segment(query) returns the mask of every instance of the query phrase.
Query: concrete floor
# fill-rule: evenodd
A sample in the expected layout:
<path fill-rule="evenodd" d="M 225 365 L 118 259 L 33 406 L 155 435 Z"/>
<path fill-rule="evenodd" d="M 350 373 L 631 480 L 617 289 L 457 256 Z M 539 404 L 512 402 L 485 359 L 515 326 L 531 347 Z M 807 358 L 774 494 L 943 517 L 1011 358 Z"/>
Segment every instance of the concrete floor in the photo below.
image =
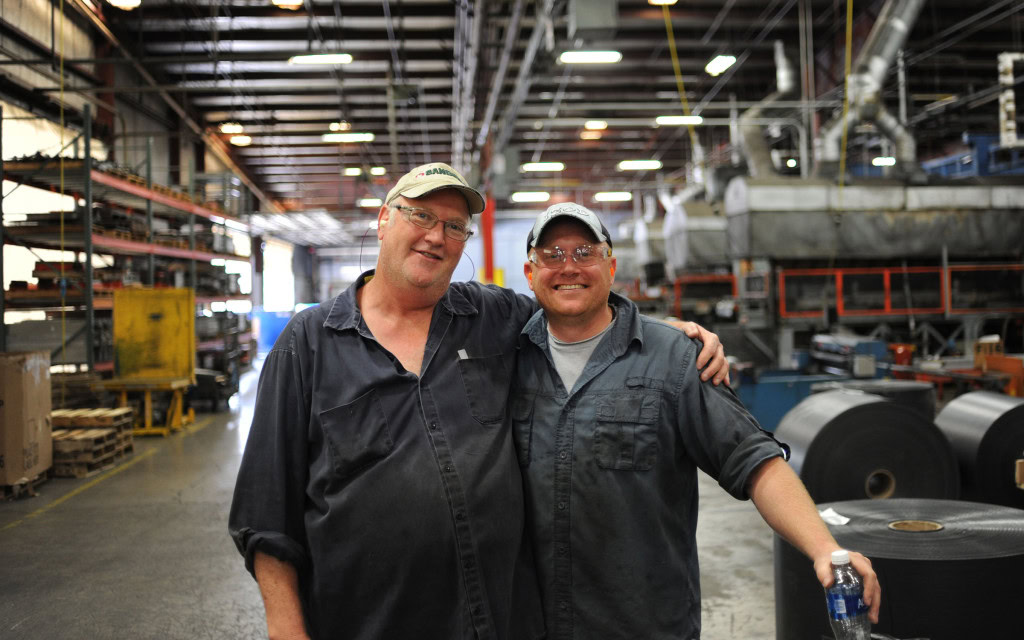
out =
<path fill-rule="evenodd" d="M 266 633 L 259 591 L 245 569 L 227 533 L 227 516 L 235 475 L 247 433 L 258 372 L 244 374 L 239 395 L 232 399 L 230 413 L 198 414 L 195 426 L 168 438 L 137 438 L 134 455 L 112 470 L 88 479 L 50 479 L 39 488 L 39 497 L 0 503 L 0 638 L 7 640 L 64 638 L 201 639 L 264 638 Z M 703 594 L 703 639 L 708 640 L 758 640 L 775 638 L 771 533 L 749 502 L 736 502 L 707 477 L 701 477 L 701 521 L 698 530 Z"/>

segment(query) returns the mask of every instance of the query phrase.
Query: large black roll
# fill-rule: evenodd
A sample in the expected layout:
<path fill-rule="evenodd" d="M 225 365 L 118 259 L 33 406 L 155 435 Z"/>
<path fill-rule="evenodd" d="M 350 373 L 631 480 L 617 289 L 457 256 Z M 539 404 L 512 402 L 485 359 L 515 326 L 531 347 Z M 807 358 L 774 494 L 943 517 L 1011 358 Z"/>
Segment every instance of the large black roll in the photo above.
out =
<path fill-rule="evenodd" d="M 1024 511 L 1005 507 L 962 501 L 899 499 L 891 500 L 861 500 L 817 505 L 820 509 L 831 508 L 851 521 L 845 525 L 828 525 L 841 547 L 859 551 L 869 557 L 883 589 L 879 621 L 871 631 L 901 638 L 928 638 L 932 640 L 959 640 L 1020 638 L 1021 577 L 1024 573 Z M 811 562 L 788 543 L 775 537 L 776 640 L 801 640 L 831 638 L 823 590 L 816 578 Z"/>
<path fill-rule="evenodd" d="M 865 392 L 883 397 L 918 411 L 930 421 L 934 419 L 936 402 L 934 385 L 929 382 L 925 382 L 909 380 L 861 379 L 832 381 L 815 383 L 811 387 L 812 393 L 838 389 L 846 389 Z"/>
<path fill-rule="evenodd" d="M 774 433 L 779 440 L 790 445 L 792 451 L 790 463 L 801 478 L 815 502 L 869 498 L 958 498 L 959 480 L 956 460 L 949 443 L 934 424 L 916 411 L 875 395 L 854 391 L 834 390 L 811 395 L 787 413 Z"/>
<path fill-rule="evenodd" d="M 936 424 L 949 440 L 959 462 L 963 485 L 963 496 L 968 499 L 1020 508 L 1024 508 L 1024 490 L 1017 489 L 1014 478 L 1015 461 L 1024 457 L 1024 399 L 986 391 L 977 391 L 961 395 L 947 404 L 936 418 Z"/>

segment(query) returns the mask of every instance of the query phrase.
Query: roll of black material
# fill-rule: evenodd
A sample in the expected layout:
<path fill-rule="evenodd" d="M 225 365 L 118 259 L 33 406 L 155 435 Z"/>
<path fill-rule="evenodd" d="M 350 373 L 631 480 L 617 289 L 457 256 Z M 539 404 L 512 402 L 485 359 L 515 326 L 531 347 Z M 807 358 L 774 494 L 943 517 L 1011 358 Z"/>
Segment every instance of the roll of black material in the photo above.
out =
<path fill-rule="evenodd" d="M 860 391 L 880 396 L 918 411 L 930 421 L 934 419 L 936 402 L 934 383 L 906 380 L 894 380 L 867 379 L 863 380 L 844 380 L 814 383 L 811 387 L 812 393 L 840 389 L 846 389 Z"/>
<path fill-rule="evenodd" d="M 817 505 L 819 509 L 831 508 L 851 520 L 845 525 L 828 525 L 840 546 L 863 553 L 870 558 L 882 590 L 879 622 L 871 630 L 900 638 L 927 638 L 931 640 L 977 640 L 1020 638 L 1022 634 L 1018 612 L 1021 605 L 1020 575 L 1024 575 L 1024 510 L 973 502 L 919 499 L 861 500 Z M 775 537 L 776 640 L 816 640 L 833 637 L 828 624 L 824 592 L 815 575 L 811 562 L 787 542 Z"/>
<path fill-rule="evenodd" d="M 936 424 L 949 440 L 960 465 L 963 498 L 982 502 L 1005 505 L 1024 509 L 1024 491 L 1016 487 L 1014 476 L 1016 460 L 1024 458 L 1024 399 L 986 391 L 977 391 L 961 395 L 946 405 L 936 418 Z"/>
<path fill-rule="evenodd" d="M 959 494 L 959 476 L 955 457 L 949 443 L 933 423 L 915 411 L 878 396 L 856 391 L 834 390 L 811 395 L 787 413 L 775 431 L 776 438 L 792 447 L 790 463 L 801 478 L 815 502 L 872 498 L 917 498 L 956 499 Z"/>

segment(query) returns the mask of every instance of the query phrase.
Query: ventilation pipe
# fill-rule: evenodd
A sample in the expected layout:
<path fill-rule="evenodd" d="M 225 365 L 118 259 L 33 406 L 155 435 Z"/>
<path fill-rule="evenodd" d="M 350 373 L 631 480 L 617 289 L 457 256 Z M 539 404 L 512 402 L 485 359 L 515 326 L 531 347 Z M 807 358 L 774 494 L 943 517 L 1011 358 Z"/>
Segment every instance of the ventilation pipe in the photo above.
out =
<path fill-rule="evenodd" d="M 794 68 L 785 55 L 782 42 L 777 40 L 774 44 L 774 57 L 776 66 L 777 90 L 749 109 L 739 119 L 738 131 L 750 174 L 754 178 L 765 177 L 777 173 L 772 162 L 768 145 L 764 137 L 762 119 L 764 112 L 794 91 L 796 85 Z"/>
<path fill-rule="evenodd" d="M 882 84 L 899 50 L 903 47 L 924 3 L 924 0 L 888 0 L 854 62 L 848 84 L 849 108 L 845 120 L 841 115 L 824 126 L 817 142 L 818 173 L 833 175 L 837 172 L 840 159 L 843 128 L 850 130 L 860 122 L 872 122 L 880 132 L 895 144 L 897 165 L 902 173 L 909 175 L 918 172 L 915 140 L 909 132 L 885 107 L 881 97 Z"/>

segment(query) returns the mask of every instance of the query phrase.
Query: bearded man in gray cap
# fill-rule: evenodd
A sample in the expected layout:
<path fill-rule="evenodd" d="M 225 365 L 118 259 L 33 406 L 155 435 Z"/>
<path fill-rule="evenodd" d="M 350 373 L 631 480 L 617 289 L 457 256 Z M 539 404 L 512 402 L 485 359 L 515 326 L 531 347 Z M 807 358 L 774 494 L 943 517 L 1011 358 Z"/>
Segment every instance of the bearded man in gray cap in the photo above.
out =
<path fill-rule="evenodd" d="M 768 524 L 812 559 L 821 584 L 831 584 L 830 553 L 839 548 L 797 476 L 784 461 L 785 449 L 750 416 L 729 388 L 700 384 L 696 363 L 698 344 L 678 330 L 639 314 L 635 303 L 610 291 L 616 267 L 610 235 L 597 216 L 584 206 L 568 203 L 551 206 L 538 217 L 528 239 L 524 271 L 542 309 L 522 329 L 516 377 L 510 397 L 512 429 L 526 484 L 527 519 L 538 561 L 548 639 L 569 640 L 654 638 L 687 640 L 700 637 L 700 592 L 695 535 L 698 503 L 696 469 L 701 468 L 737 499 L 751 498 Z M 858 552 L 850 556 L 863 577 L 872 620 L 877 622 L 881 591 L 869 561 Z"/>
<path fill-rule="evenodd" d="M 544 632 L 532 557 L 525 533 L 521 476 L 512 445 L 506 408 L 518 334 L 537 306 L 532 299 L 495 286 L 449 281 L 469 238 L 471 216 L 484 210 L 484 198 L 446 163 L 432 163 L 412 170 L 398 181 L 378 213 L 379 253 L 376 270 L 364 273 L 350 288 L 332 300 L 298 313 L 283 331 L 263 365 L 252 426 L 238 475 L 229 523 L 232 537 L 261 588 L 270 637 L 387 639 L 512 640 L 540 638 Z M 708 343 L 706 376 L 724 377 L 727 368 L 715 335 L 701 332 Z"/>

